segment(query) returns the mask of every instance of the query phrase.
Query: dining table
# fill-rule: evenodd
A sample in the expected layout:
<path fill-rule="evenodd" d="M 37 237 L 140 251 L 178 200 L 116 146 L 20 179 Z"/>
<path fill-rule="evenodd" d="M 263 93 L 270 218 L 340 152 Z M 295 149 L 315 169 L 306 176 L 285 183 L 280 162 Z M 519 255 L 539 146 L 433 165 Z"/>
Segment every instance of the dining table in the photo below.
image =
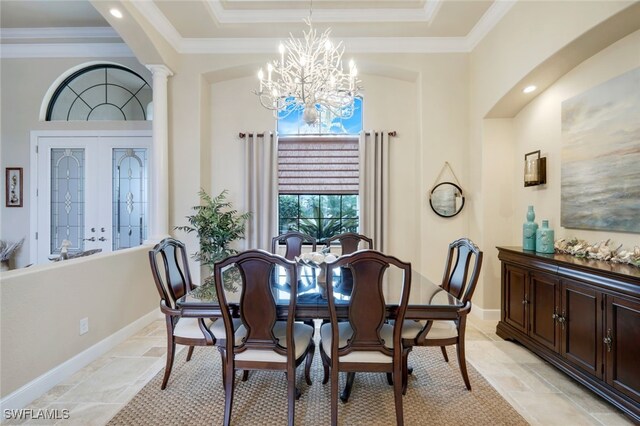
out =
<path fill-rule="evenodd" d="M 460 311 L 465 308 L 465 304 L 450 294 L 444 289 L 417 271 L 412 269 L 410 299 L 405 318 L 409 320 L 436 320 L 457 319 Z M 214 284 L 212 279 L 206 279 L 202 285 L 189 292 L 177 301 L 177 307 L 183 317 L 210 318 L 222 317 L 221 311 Z M 329 320 L 329 309 L 327 300 L 320 291 L 320 286 L 315 285 L 308 289 L 298 292 L 295 317 L 297 320 L 304 321 L 316 319 Z M 286 320 L 289 307 L 289 293 L 280 286 L 274 283 L 272 292 L 276 302 L 278 319 Z M 348 318 L 348 295 L 338 295 L 335 299 L 338 318 Z M 238 296 L 238 287 L 234 286 L 236 291 L 225 292 L 233 316 L 238 318 L 239 312 L 237 304 L 233 303 L 233 299 Z M 395 319 L 398 306 L 392 301 L 386 305 L 388 319 Z M 389 282 L 388 289 L 394 286 Z M 394 279 L 390 276 L 388 282 Z"/>

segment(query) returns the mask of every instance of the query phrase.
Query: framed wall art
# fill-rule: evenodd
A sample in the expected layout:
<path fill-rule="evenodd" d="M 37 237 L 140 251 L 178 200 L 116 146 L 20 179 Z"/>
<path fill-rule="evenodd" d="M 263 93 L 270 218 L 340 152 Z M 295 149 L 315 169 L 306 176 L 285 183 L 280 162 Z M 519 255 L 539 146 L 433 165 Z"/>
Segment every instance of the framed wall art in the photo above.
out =
<path fill-rule="evenodd" d="M 569 228 L 640 233 L 640 115 L 640 67 L 627 72 L 562 103 L 562 135 L 563 139 L 561 173 L 561 226 Z"/>
<path fill-rule="evenodd" d="M 23 207 L 23 168 L 13 167 L 6 167 L 6 207 Z"/>

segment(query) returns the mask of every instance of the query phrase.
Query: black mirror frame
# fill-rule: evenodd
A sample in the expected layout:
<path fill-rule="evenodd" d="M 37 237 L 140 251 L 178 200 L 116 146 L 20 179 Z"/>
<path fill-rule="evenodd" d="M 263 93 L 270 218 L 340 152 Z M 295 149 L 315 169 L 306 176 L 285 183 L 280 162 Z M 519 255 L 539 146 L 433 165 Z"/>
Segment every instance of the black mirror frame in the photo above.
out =
<path fill-rule="evenodd" d="M 461 212 L 465 204 L 465 197 L 463 196 L 463 192 L 459 185 L 452 182 L 445 181 L 438 184 L 433 187 L 429 195 L 429 202 L 432 209 L 438 216 L 445 218 L 450 218 L 455 216 Z M 435 190 L 439 187 L 446 184 L 451 185 L 455 187 L 459 192 L 462 199 L 462 203 L 455 213 L 451 215 L 444 215 L 437 211 L 434 206 L 432 202 L 432 196 Z"/>

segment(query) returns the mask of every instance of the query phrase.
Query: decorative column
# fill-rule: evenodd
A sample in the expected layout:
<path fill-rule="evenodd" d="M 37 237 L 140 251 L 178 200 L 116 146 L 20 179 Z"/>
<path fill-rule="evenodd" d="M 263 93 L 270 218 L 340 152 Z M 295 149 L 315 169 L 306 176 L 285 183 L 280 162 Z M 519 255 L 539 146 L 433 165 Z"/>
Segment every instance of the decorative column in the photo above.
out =
<path fill-rule="evenodd" d="M 150 242 L 157 242 L 169 235 L 169 184 L 168 145 L 168 92 L 167 87 L 168 77 L 172 76 L 173 72 L 167 66 L 159 64 L 160 65 L 147 65 L 153 76 L 153 122 L 152 126 L 153 132 L 153 142 L 151 191 L 153 203 L 150 205 L 149 226 L 148 238 Z"/>

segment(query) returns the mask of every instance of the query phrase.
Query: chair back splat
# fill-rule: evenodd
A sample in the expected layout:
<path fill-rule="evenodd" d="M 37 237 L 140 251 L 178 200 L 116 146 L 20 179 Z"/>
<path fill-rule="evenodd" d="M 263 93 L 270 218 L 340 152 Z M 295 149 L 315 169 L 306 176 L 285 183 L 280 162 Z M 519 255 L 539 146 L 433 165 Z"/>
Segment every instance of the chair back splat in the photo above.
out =
<path fill-rule="evenodd" d="M 365 243 L 367 249 L 373 249 L 373 240 L 365 235 L 354 233 L 342 233 L 327 239 L 325 243 L 326 247 L 330 247 L 333 241 L 338 241 L 341 246 L 341 254 L 343 255 L 350 254 L 358 250 L 361 242 Z"/>
<path fill-rule="evenodd" d="M 451 243 L 449 247 L 447 259 L 442 282 L 442 287 L 455 297 L 464 302 L 470 301 L 473 294 L 479 277 L 483 254 L 475 244 L 470 240 L 466 238 L 461 238 Z M 474 260 L 473 265 L 470 272 L 471 261 Z"/>
<path fill-rule="evenodd" d="M 182 242 L 172 238 L 165 238 L 149 252 L 150 265 L 156 286 L 161 298 L 170 308 L 176 308 L 176 301 L 192 289 L 192 285 L 185 246 Z M 161 257 L 164 271 L 158 266 L 159 256 Z"/>

